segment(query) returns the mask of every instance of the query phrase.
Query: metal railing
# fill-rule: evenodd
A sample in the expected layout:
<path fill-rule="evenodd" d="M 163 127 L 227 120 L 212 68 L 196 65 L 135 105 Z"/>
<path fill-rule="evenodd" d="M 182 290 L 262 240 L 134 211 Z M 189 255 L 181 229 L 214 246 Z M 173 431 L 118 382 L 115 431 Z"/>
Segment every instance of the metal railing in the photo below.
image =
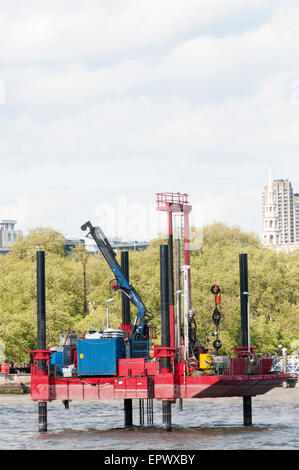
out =
<path fill-rule="evenodd" d="M 291 355 L 286 357 L 286 371 L 287 373 L 291 373 L 299 375 L 299 355 Z M 274 362 L 272 367 L 271 370 L 273 372 L 278 372 L 283 371 L 284 365 L 284 358 L 282 357 L 277 356 L 276 362 L 274 357 Z"/>
<path fill-rule="evenodd" d="M 165 205 L 174 204 L 184 205 L 185 204 L 189 204 L 188 198 L 188 194 L 184 193 L 177 193 L 165 192 L 163 193 L 156 193 L 157 200 L 156 198 L 156 200 L 158 209 L 161 208 L 165 207 Z"/>

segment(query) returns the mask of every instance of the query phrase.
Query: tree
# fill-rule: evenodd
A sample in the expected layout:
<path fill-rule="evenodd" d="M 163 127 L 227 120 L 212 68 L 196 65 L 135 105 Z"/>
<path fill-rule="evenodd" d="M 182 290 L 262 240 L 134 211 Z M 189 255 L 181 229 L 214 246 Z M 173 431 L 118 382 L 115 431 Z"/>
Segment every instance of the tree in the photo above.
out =
<path fill-rule="evenodd" d="M 210 225 L 205 226 L 203 230 L 203 246 L 219 244 L 223 246 L 233 245 L 237 245 L 241 247 L 252 246 L 260 246 L 260 242 L 256 234 L 252 232 L 244 232 L 237 226 L 230 227 L 226 224 L 221 222 L 217 222 Z"/>
<path fill-rule="evenodd" d="M 21 258 L 22 259 L 27 257 L 32 259 L 35 257 L 36 251 L 41 250 L 45 251 L 46 253 L 50 253 L 62 256 L 66 256 L 65 243 L 65 238 L 60 232 L 56 231 L 49 227 L 44 228 L 40 227 L 35 229 L 30 230 L 27 236 L 16 241 L 12 245 L 11 250 L 9 256 Z"/>

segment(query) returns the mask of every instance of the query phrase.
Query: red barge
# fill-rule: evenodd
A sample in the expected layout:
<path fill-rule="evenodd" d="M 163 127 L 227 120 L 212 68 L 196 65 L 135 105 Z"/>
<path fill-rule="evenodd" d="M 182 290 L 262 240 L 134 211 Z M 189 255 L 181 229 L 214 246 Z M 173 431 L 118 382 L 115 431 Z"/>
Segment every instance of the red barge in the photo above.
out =
<path fill-rule="evenodd" d="M 122 266 L 118 264 L 115 253 L 101 229 L 88 222 L 81 227 L 85 231 L 87 227 L 116 277 L 110 288 L 122 291 L 122 325 L 117 338 L 113 338 L 113 330 L 107 329 L 94 339 L 83 338 L 68 348 L 70 360 L 62 371 L 53 360 L 54 351 L 46 349 L 45 266 L 44 251 L 37 251 L 37 299 L 38 321 L 38 349 L 31 352 L 31 398 L 39 404 L 39 431 L 47 431 L 47 403 L 61 399 L 67 408 L 71 400 L 124 399 L 125 426 L 133 426 L 132 399 L 139 399 L 140 423 L 144 425 L 144 400 L 152 412 L 152 399 L 162 400 L 162 423 L 165 430 L 171 430 L 171 404 L 179 400 L 181 409 L 183 399 L 198 398 L 243 397 L 244 425 L 252 425 L 251 410 L 251 397 L 263 394 L 280 385 L 291 375 L 271 372 L 272 358 L 255 356 L 254 348 L 250 346 L 247 261 L 247 255 L 240 254 L 240 290 L 242 346 L 234 348 L 236 357 L 219 356 L 220 347 L 221 289 L 215 284 L 211 290 L 215 297 L 215 309 L 212 317 L 216 328 L 213 355 L 205 349 L 197 337 L 194 313 L 191 308 L 190 269 L 190 246 L 189 215 L 191 208 L 186 194 L 174 193 L 158 193 L 157 198 L 157 209 L 168 212 L 168 244 L 160 246 L 161 335 L 161 346 L 155 346 L 149 349 L 153 330 L 145 306 L 129 281 L 128 252 L 122 252 Z M 181 217 L 181 239 L 173 241 L 173 212 Z M 100 363 L 97 369 L 86 369 L 88 355 Z M 118 355 L 112 358 L 110 352 L 111 343 L 121 345 Z M 137 307 L 135 322 L 130 322 L 130 301 Z M 184 299 L 183 313 L 181 313 L 180 293 Z M 105 369 L 107 362 L 113 362 L 113 369 Z M 79 345 L 93 349 L 83 349 L 79 351 Z"/>
<path fill-rule="evenodd" d="M 195 398 L 240 397 L 261 395 L 282 384 L 291 375 L 282 373 L 270 373 L 269 366 L 264 367 L 263 361 L 268 362 L 268 358 L 260 358 L 260 365 L 264 372 L 249 375 L 245 374 L 245 359 L 238 359 L 238 368 L 244 370 L 243 374 L 228 371 L 226 375 L 202 375 L 198 376 L 186 375 L 186 368 L 184 363 L 179 363 L 173 372 L 162 370 L 157 362 L 152 364 L 144 359 L 133 359 L 119 360 L 119 372 L 117 377 L 64 377 L 54 378 L 53 372 L 48 373 L 50 362 L 51 351 L 45 350 L 32 351 L 35 359 L 31 365 L 31 400 L 42 402 L 50 402 L 54 400 L 84 400 L 107 399 L 123 399 L 130 398 L 168 400 L 173 402 L 180 398 L 184 399 Z M 43 370 L 38 369 L 38 360 L 44 360 L 47 367 Z"/>

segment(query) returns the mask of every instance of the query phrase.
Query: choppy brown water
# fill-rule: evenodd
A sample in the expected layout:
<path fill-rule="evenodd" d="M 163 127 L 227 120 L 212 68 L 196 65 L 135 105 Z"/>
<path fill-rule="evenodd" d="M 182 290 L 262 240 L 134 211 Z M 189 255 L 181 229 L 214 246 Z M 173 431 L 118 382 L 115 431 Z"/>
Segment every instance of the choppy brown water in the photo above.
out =
<path fill-rule="evenodd" d="M 172 414 L 173 428 L 172 432 L 164 432 L 161 427 L 161 402 L 154 402 L 154 427 L 139 427 L 138 400 L 134 401 L 134 422 L 136 426 L 131 429 L 123 429 L 123 404 L 122 400 L 112 401 L 99 401 L 71 402 L 67 411 L 61 402 L 48 403 L 48 432 L 42 435 L 38 431 L 37 404 L 31 401 L 29 395 L 11 396 L 0 396 L 0 414 L 1 418 L 0 439 L 0 449 L 53 450 L 130 450 L 235 450 L 239 449 L 278 450 L 299 450 L 299 387 L 292 389 L 277 388 L 265 395 L 252 398 L 253 426 L 243 427 L 243 404 L 241 398 L 226 398 L 191 400 L 184 401 L 184 410 L 180 412 L 177 405 L 172 405 Z"/>

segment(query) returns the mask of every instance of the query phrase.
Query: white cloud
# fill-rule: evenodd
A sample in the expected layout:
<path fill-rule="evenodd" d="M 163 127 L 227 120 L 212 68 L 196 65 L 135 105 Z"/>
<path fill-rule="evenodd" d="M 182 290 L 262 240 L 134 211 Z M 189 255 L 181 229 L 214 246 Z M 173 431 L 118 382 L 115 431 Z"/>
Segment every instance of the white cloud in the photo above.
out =
<path fill-rule="evenodd" d="M 198 35 L 194 38 L 184 38 L 178 45 L 174 44 L 170 51 L 161 52 L 158 56 L 147 51 L 140 57 L 129 59 L 119 57 L 117 61 L 110 64 L 98 62 L 90 66 L 81 56 L 82 62 L 70 51 L 66 61 L 52 66 L 44 66 L 41 58 L 38 63 L 25 66 L 23 62 L 3 69 L 1 79 L 5 80 L 9 103 L 16 105 L 48 105 L 52 110 L 54 106 L 61 112 L 74 113 L 76 106 L 79 111 L 103 100 L 107 101 L 126 94 L 133 95 L 141 94 L 160 98 L 164 96 L 178 95 L 196 103 L 219 100 L 227 96 L 246 96 L 256 92 L 262 81 L 274 75 L 297 71 L 299 58 L 297 25 L 299 20 L 299 11 L 294 9 L 277 9 L 268 23 L 262 25 L 250 31 L 245 31 L 237 35 L 227 35 L 223 37 Z"/>
<path fill-rule="evenodd" d="M 0 196 L 6 194 L 14 201 L 0 206 L 0 211 L 17 218 L 26 226 L 48 222 L 62 230 L 76 230 L 78 214 L 95 213 L 97 205 L 108 201 L 117 204 L 117 196 L 124 195 L 148 206 L 157 190 L 187 191 L 196 203 L 202 200 L 209 210 L 235 223 L 249 224 L 258 231 L 260 227 L 259 198 L 265 181 L 267 161 L 271 159 L 279 176 L 292 178 L 295 188 L 299 186 L 296 174 L 299 120 L 299 106 L 294 98 L 297 92 L 296 82 L 299 78 L 298 35 L 299 7 L 293 2 L 261 2 L 257 0 L 205 1 L 88 1 L 84 3 L 74 0 L 70 9 L 70 2 L 35 2 L 27 0 L 26 8 L 22 2 L 13 1 L 0 11 L 0 59 L 3 65 L 0 71 L 0 80 L 5 84 L 6 102 L 0 109 L 0 156 L 4 175 Z M 242 205 L 247 199 L 248 214 L 245 218 L 241 211 Z M 61 207 L 68 211 L 67 219 Z"/>
<path fill-rule="evenodd" d="M 106 57 L 110 54 L 125 53 L 129 50 L 138 50 L 148 46 L 160 44 L 181 35 L 185 35 L 191 32 L 199 32 L 213 22 L 223 22 L 232 15 L 245 14 L 253 9 L 258 12 L 261 7 L 260 0 L 231 0 L 224 2 L 220 0 L 154 0 L 148 2 L 141 2 L 137 0 L 115 1 L 111 2 L 103 1 L 86 0 L 84 3 L 72 0 L 63 2 L 55 1 L 48 3 L 37 1 L 27 1 L 25 5 L 17 0 L 11 0 L 9 4 L 1 7 L 0 14 L 0 57 L 2 61 L 13 62 L 29 62 L 36 61 L 43 62 L 75 59 L 81 57 Z M 269 9 L 272 2 L 266 1 Z"/>

